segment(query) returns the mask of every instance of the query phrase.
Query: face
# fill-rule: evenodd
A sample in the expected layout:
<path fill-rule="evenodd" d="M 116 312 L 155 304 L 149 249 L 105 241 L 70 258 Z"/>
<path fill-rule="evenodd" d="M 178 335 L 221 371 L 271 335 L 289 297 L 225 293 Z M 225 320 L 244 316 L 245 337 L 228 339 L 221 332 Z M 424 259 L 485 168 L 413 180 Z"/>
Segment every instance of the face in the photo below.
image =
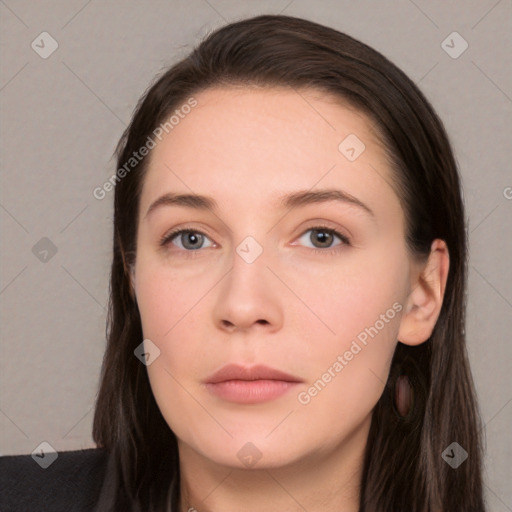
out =
<path fill-rule="evenodd" d="M 152 151 L 141 194 L 134 285 L 147 351 L 159 354 L 147 368 L 152 390 L 163 416 L 179 440 L 180 456 L 187 453 L 230 467 L 277 467 L 316 459 L 334 451 L 349 450 L 354 439 L 366 437 L 373 407 L 383 392 L 411 284 L 412 260 L 406 246 L 404 215 L 392 185 L 391 171 L 369 121 L 360 113 L 318 92 L 234 87 L 210 89 L 196 95 L 197 105 L 167 133 Z M 179 197 L 187 195 L 207 196 L 199 199 Z"/>

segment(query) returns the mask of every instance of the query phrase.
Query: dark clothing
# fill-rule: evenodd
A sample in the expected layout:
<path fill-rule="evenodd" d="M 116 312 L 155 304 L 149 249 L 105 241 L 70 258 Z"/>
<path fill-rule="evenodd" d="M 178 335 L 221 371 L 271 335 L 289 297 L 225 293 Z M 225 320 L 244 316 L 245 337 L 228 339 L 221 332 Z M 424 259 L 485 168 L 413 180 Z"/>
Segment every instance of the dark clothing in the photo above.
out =
<path fill-rule="evenodd" d="M 59 452 L 56 460 L 44 470 L 31 455 L 4 456 L 0 458 L 0 512 L 91 512 L 95 510 L 104 481 L 108 458 L 107 452 L 99 449 L 76 450 L 78 451 Z"/>

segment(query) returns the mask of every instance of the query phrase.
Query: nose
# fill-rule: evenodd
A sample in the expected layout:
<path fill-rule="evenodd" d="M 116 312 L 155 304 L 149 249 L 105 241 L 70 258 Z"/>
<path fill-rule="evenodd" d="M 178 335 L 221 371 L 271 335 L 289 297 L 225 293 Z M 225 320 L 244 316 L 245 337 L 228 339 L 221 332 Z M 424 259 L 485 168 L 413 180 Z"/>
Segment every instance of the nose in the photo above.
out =
<path fill-rule="evenodd" d="M 232 267 L 219 285 L 213 312 L 215 325 L 220 329 L 228 332 L 239 331 L 247 331 L 253 329 L 263 329 L 266 333 L 274 332 L 280 329 L 283 323 L 283 298 L 282 292 L 274 275 L 267 266 L 268 260 L 264 251 L 255 261 L 246 260 L 235 251 L 232 260 Z"/>

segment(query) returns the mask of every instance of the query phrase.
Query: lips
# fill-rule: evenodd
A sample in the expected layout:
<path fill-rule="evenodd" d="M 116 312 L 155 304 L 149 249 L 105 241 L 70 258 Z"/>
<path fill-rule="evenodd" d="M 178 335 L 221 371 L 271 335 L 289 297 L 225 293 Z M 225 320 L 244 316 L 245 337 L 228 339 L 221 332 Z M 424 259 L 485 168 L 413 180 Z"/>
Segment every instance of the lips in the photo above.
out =
<path fill-rule="evenodd" d="M 205 380 L 206 388 L 215 396 L 229 402 L 248 404 L 262 403 L 275 399 L 285 394 L 292 388 L 303 382 L 300 378 L 276 369 L 260 365 L 249 367 L 233 364 L 229 364 L 220 369 Z"/>
<path fill-rule="evenodd" d="M 251 367 L 244 367 L 240 365 L 230 364 L 225 366 L 205 380 L 207 381 L 205 382 L 213 384 L 233 380 L 249 381 L 262 380 L 272 380 L 288 382 L 302 382 L 302 380 L 294 376 L 278 370 L 273 369 L 269 367 L 260 365 Z"/>

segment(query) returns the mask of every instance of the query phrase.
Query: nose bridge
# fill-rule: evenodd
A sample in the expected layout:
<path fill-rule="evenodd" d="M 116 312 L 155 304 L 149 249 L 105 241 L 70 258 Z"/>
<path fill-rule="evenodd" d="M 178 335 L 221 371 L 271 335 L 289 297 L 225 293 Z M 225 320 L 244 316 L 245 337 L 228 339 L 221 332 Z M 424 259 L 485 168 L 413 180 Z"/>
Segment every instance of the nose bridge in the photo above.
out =
<path fill-rule="evenodd" d="M 232 256 L 232 267 L 228 277 L 230 292 L 244 296 L 246 296 L 244 300 L 249 299 L 251 295 L 258 295 L 260 292 L 259 288 L 266 288 L 264 284 L 268 276 L 265 275 L 268 271 L 267 267 L 270 251 L 265 249 L 262 243 L 258 242 L 254 236 L 250 235 L 245 237 L 242 241 L 235 246 Z"/>
<path fill-rule="evenodd" d="M 235 246 L 232 256 L 232 265 L 217 296 L 214 314 L 216 324 L 223 326 L 229 325 L 245 329 L 256 323 L 272 324 L 275 328 L 282 323 L 282 310 L 276 287 L 269 284 L 269 280 L 273 278 L 272 274 L 267 268 L 269 251 L 265 250 L 263 244 L 258 241 L 255 236 L 249 235 Z"/>
<path fill-rule="evenodd" d="M 245 264 L 250 265 L 254 264 L 258 259 L 261 259 L 261 257 L 265 251 L 264 250 L 263 244 L 259 242 L 256 238 L 251 235 L 247 235 L 236 247 L 236 252 L 238 256 Z"/>

